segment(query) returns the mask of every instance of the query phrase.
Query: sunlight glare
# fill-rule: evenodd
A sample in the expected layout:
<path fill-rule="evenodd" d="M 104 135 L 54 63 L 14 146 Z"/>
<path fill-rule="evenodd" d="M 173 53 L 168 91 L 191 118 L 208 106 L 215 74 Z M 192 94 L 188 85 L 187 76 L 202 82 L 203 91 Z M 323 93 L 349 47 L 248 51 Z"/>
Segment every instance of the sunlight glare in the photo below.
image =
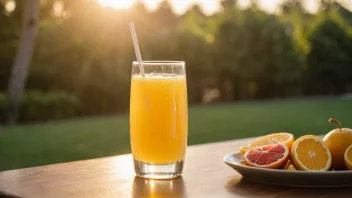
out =
<path fill-rule="evenodd" d="M 109 159 L 109 167 L 114 174 L 112 174 L 110 175 L 112 179 L 122 179 L 129 180 L 134 177 L 135 173 L 133 167 L 133 159 L 131 155 L 120 155 L 120 156 Z"/>
<path fill-rule="evenodd" d="M 221 0 L 168 0 L 172 7 L 172 9 L 177 15 L 184 14 L 187 10 L 187 9 L 193 6 L 193 4 L 199 4 L 206 15 L 212 14 L 220 10 L 221 6 L 220 4 Z M 96 0 L 101 6 L 106 7 L 110 7 L 116 9 L 127 9 L 131 7 L 135 2 L 140 1 L 145 4 L 146 8 L 150 11 L 155 11 L 158 7 L 158 5 L 164 0 Z M 259 7 L 264 10 L 270 13 L 277 13 L 280 8 L 280 4 L 285 0 L 257 0 Z M 319 0 L 304 0 L 303 3 L 305 8 L 310 12 L 317 12 L 319 4 Z M 238 0 L 237 3 L 239 7 L 243 9 L 247 8 L 250 4 L 250 0 Z M 339 2 L 352 9 L 352 5 L 351 0 L 336 0 Z M 13 9 L 14 4 L 14 0 L 8 0 L 7 3 L 10 10 Z"/>
<path fill-rule="evenodd" d="M 313 13 L 317 12 L 319 8 L 319 1 L 317 0 L 306 0 L 303 4 L 305 8 L 308 12 Z"/>
<path fill-rule="evenodd" d="M 348 0 L 340 0 L 341 3 L 352 10 L 352 1 Z"/>
<path fill-rule="evenodd" d="M 141 0 L 141 2 L 145 4 L 146 8 L 151 11 L 155 11 L 158 7 L 158 5 L 164 0 Z"/>
<path fill-rule="evenodd" d="M 172 6 L 173 11 L 177 14 L 181 14 L 185 13 L 185 11 L 193 5 L 194 1 L 185 1 L 175 0 L 171 0 L 169 1 Z"/>
<path fill-rule="evenodd" d="M 5 6 L 4 6 L 6 11 L 9 12 L 9 13 L 14 11 L 16 7 L 16 4 L 14 0 L 8 0 L 10 1 L 6 1 Z"/>
<path fill-rule="evenodd" d="M 133 4 L 135 0 L 96 0 L 104 7 L 110 7 L 116 9 L 128 9 Z"/>
<path fill-rule="evenodd" d="M 200 7 L 201 5 L 203 11 L 206 15 L 210 15 L 220 10 L 220 2 L 216 1 L 202 0 L 198 0 L 194 3 L 200 4 Z"/>
<path fill-rule="evenodd" d="M 240 8 L 245 9 L 249 7 L 250 5 L 250 4 L 249 0 L 238 0 L 237 3 L 237 4 Z"/>
<path fill-rule="evenodd" d="M 260 8 L 261 8 L 266 11 L 271 13 L 275 13 L 277 10 L 278 12 L 278 10 L 280 6 L 280 2 L 282 1 L 278 0 L 262 0 L 258 2 Z"/>
<path fill-rule="evenodd" d="M 54 16 L 61 16 L 64 10 L 64 3 L 61 1 L 56 1 L 55 3 L 54 1 L 53 8 L 53 12 Z"/>

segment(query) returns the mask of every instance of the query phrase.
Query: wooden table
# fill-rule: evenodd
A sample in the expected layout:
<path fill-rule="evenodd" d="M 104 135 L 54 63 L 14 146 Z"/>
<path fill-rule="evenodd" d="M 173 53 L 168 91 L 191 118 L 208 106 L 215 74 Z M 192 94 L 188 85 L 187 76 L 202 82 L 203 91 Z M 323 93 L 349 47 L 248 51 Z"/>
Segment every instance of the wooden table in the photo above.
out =
<path fill-rule="evenodd" d="M 192 146 L 188 147 L 185 168 L 182 177 L 171 180 L 148 180 L 137 177 L 134 175 L 131 155 L 125 155 L 59 164 L 30 168 L 0 172 L 0 197 L 11 197 L 2 195 L 1 193 L 5 194 L 31 198 L 74 198 L 79 197 L 100 198 L 112 198 L 123 197 L 141 198 L 145 197 L 152 198 L 158 198 L 165 197 L 169 198 L 184 197 L 200 198 L 209 197 L 221 198 L 234 197 L 286 197 L 315 197 L 319 198 L 328 197 L 352 197 L 352 187 L 330 188 L 305 188 L 285 187 L 266 185 L 253 182 L 244 179 L 235 171 L 223 163 L 223 158 L 225 154 L 236 152 L 239 146 L 247 143 L 252 139 L 241 139 L 236 140 Z"/>

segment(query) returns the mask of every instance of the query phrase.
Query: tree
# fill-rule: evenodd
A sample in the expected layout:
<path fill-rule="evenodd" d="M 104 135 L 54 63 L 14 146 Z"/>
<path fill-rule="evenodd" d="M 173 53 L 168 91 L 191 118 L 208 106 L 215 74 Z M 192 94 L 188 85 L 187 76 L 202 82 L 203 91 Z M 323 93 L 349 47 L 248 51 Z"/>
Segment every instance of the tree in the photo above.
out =
<path fill-rule="evenodd" d="M 174 13 L 173 13 L 171 5 L 169 1 L 167 0 L 163 0 L 159 5 L 158 9 L 153 13 L 154 17 L 154 20 L 158 21 L 158 28 L 164 29 L 169 28 L 175 27 L 176 24 L 177 26 L 178 18 Z M 160 29 L 159 30 L 160 32 Z"/>
<path fill-rule="evenodd" d="M 224 11 L 227 11 L 232 9 L 235 8 L 237 1 L 238 0 L 223 0 L 220 2 L 222 7 L 223 7 Z"/>
<path fill-rule="evenodd" d="M 347 9 L 343 6 L 336 0 L 321 0 L 319 10 L 320 13 L 336 13 L 338 14 L 351 25 L 352 23 L 352 15 L 351 11 Z"/>
<path fill-rule="evenodd" d="M 135 58 L 127 21 L 135 21 L 140 46 L 144 60 L 185 60 L 187 69 L 187 79 L 189 102 L 200 102 L 204 96 L 203 90 L 220 89 L 222 100 L 256 99 L 297 95 L 302 87 L 302 74 L 307 74 L 307 83 L 314 90 L 319 91 L 317 81 L 342 90 L 346 83 L 352 82 L 352 67 L 347 67 L 348 57 L 352 57 L 352 42 L 348 38 L 352 32 L 351 24 L 351 12 L 327 1 L 330 8 L 311 15 L 302 8 L 302 0 L 285 0 L 280 15 L 271 15 L 263 11 L 256 4 L 257 0 L 250 0 L 251 4 L 246 10 L 237 6 L 238 0 L 221 0 L 222 9 L 218 13 L 208 16 L 203 14 L 200 6 L 195 5 L 181 16 L 174 14 L 169 0 L 162 1 L 154 12 L 149 12 L 140 0 L 127 10 L 118 10 L 100 5 L 98 1 L 90 0 L 37 0 L 40 4 L 39 29 L 35 42 L 35 47 L 28 72 L 28 78 L 23 74 L 22 90 L 25 82 L 26 91 L 57 92 L 66 91 L 80 99 L 80 115 L 92 115 L 122 112 L 128 107 L 131 63 Z M 28 7 L 27 1 L 16 0 L 16 9 L 10 13 L 1 13 L 0 32 L 0 92 L 9 89 L 8 82 L 14 60 L 19 58 L 20 47 L 30 40 L 21 37 L 24 10 Z M 314 36 L 308 37 L 319 21 L 329 14 L 340 16 L 336 32 L 330 33 L 336 26 L 320 27 Z M 328 83 L 322 71 L 322 65 L 329 65 L 328 70 L 335 81 Z M 0 0 L 0 10 L 4 9 L 2 3 L 9 0 Z M 328 49 L 329 55 L 322 55 L 323 49 Z M 19 73 L 13 71 L 11 75 L 17 77 Z M 333 68 L 329 60 L 336 63 Z M 310 58 L 308 62 L 306 58 L 309 52 Z M 344 34 L 339 33 L 342 27 Z M 15 79 L 15 83 L 21 82 Z"/>
<path fill-rule="evenodd" d="M 322 11 L 330 11 L 332 9 L 336 8 L 337 4 L 338 4 L 336 0 L 320 0 L 320 5 L 319 10 Z"/>
<path fill-rule="evenodd" d="M 300 77 L 300 68 L 301 64 L 290 32 L 286 31 L 285 24 L 281 23 L 275 16 L 269 15 L 261 11 L 254 11 L 251 8 L 243 11 L 237 19 L 230 18 L 221 24 L 215 41 L 217 57 L 216 63 L 220 71 L 219 83 L 224 84 L 226 88 L 223 90 L 232 90 L 232 94 L 221 93 L 225 100 L 255 98 L 262 98 L 291 95 L 298 92 L 296 90 L 299 85 Z M 295 90 L 293 93 L 288 90 Z M 228 81 L 231 80 L 232 84 Z"/>
<path fill-rule="evenodd" d="M 288 0 L 284 1 L 281 5 L 281 8 L 283 13 L 286 14 L 293 12 L 298 11 L 301 13 L 305 12 L 304 11 L 302 0 Z"/>
<path fill-rule="evenodd" d="M 4 9 L 4 5 L 1 1 L 0 4 L 0 23 L 3 17 Z"/>
<path fill-rule="evenodd" d="M 335 94 L 344 92 L 346 88 L 346 83 L 351 83 L 352 78 L 351 71 L 352 60 L 351 56 L 352 44 L 352 38 L 347 33 L 343 26 L 334 18 L 332 16 L 328 16 L 314 29 L 309 38 L 311 45 L 311 50 L 308 55 L 307 59 L 308 71 L 307 81 L 308 81 L 309 92 L 321 94 Z"/>
<path fill-rule="evenodd" d="M 11 72 L 8 88 L 8 99 L 9 103 L 8 122 L 11 124 L 16 123 L 18 116 L 21 97 L 27 79 L 28 69 L 33 52 L 34 51 L 35 39 L 37 32 L 38 21 L 39 9 L 39 0 L 27 0 L 25 11 L 23 17 L 23 27 L 21 35 L 21 38 L 17 53 Z"/>

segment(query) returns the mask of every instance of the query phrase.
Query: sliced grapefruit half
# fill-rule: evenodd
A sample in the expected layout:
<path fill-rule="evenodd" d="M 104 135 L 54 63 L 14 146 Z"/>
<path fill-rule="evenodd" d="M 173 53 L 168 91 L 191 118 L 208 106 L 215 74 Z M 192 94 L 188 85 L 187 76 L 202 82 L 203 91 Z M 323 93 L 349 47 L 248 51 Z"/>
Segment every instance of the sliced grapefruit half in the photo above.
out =
<path fill-rule="evenodd" d="M 279 143 L 281 144 L 275 144 L 258 147 L 252 150 L 248 151 L 244 154 L 244 161 L 247 166 L 257 167 L 264 168 L 278 169 L 280 168 L 287 162 L 289 154 L 289 148 L 284 144 Z"/>

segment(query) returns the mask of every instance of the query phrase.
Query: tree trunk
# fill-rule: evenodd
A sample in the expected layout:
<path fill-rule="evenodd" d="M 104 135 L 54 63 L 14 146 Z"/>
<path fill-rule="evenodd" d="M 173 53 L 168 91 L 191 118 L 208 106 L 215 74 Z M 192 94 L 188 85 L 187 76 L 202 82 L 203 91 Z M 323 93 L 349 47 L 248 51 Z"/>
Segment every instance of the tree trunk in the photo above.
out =
<path fill-rule="evenodd" d="M 4 6 L 6 5 L 3 4 L 2 6 L 0 3 L 0 21 L 1 23 L 4 13 L 4 9 L 5 11 Z"/>
<path fill-rule="evenodd" d="M 8 102 L 9 100 L 8 123 L 11 124 L 15 124 L 18 118 L 20 105 L 21 97 L 27 78 L 28 73 L 28 69 L 33 52 L 34 49 L 35 39 L 37 32 L 38 21 L 39 7 L 39 0 L 27 0 L 24 12 L 23 25 L 20 42 L 15 60 L 12 68 L 8 86 Z"/>

